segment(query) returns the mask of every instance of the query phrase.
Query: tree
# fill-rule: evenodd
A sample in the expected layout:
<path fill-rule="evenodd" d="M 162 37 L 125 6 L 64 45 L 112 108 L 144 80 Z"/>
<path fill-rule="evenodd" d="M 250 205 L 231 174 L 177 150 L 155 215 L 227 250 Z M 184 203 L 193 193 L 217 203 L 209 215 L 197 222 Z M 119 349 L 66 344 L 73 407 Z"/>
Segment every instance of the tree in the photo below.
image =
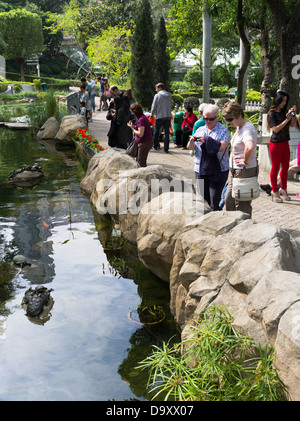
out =
<path fill-rule="evenodd" d="M 168 36 L 166 30 L 165 21 L 163 17 L 161 17 L 159 23 L 158 31 L 155 40 L 154 48 L 155 70 L 155 78 L 157 83 L 160 82 L 164 83 L 166 89 L 169 90 L 169 81 L 170 61 L 170 57 L 167 51 Z"/>
<path fill-rule="evenodd" d="M 287 91 L 290 95 L 290 105 L 296 104 L 299 111 L 299 80 L 293 77 L 293 68 L 295 64 L 292 59 L 299 54 L 298 47 L 300 43 L 300 32 L 294 28 L 300 28 L 300 0 L 266 0 L 269 8 L 272 14 L 275 33 L 280 46 L 281 70 L 281 76 L 280 89 Z"/>
<path fill-rule="evenodd" d="M 205 3 L 203 6 L 202 18 L 203 20 L 203 103 L 209 103 L 209 99 L 210 77 L 211 62 L 212 34 L 212 16 L 207 13 L 207 8 Z"/>
<path fill-rule="evenodd" d="M 131 67 L 130 72 L 131 82 L 131 86 L 134 96 L 141 106 L 147 109 L 151 108 L 153 98 L 154 70 L 154 59 L 153 48 L 154 44 L 153 25 L 150 5 L 148 0 L 142 0 L 136 16 L 134 32 L 131 41 Z"/>
<path fill-rule="evenodd" d="M 6 45 L 5 51 L 4 55 L 6 59 L 14 59 L 20 64 L 21 81 L 24 81 L 24 64 L 27 59 L 42 52 L 43 48 L 42 21 L 38 15 L 27 11 L 23 9 L 16 9 L 8 12 L 0 13 L 0 33 Z"/>
<path fill-rule="evenodd" d="M 131 34 L 131 30 L 120 25 L 120 26 L 109 27 L 106 31 L 105 29 L 100 36 L 88 39 L 88 44 L 87 51 L 89 59 L 93 64 L 99 64 L 105 68 L 105 72 L 113 76 L 119 77 L 121 78 L 127 74 L 129 67 L 131 54 L 129 42 L 129 38 Z"/>

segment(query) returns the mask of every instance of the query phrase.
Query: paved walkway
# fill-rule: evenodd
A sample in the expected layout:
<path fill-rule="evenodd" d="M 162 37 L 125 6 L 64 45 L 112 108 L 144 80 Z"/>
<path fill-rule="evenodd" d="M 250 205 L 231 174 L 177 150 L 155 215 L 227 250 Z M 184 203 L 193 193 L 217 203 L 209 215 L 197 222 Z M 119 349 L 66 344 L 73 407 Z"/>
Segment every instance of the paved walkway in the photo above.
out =
<path fill-rule="evenodd" d="M 292 181 L 288 181 L 288 191 L 291 198 L 291 202 L 276 203 L 271 201 L 271 197 L 264 192 L 261 192 L 260 197 L 252 202 L 253 212 L 252 217 L 255 221 L 274 225 L 288 231 L 296 241 L 300 250 L 300 201 L 295 199 L 295 195 L 300 192 L 300 183 Z M 170 170 L 177 175 L 194 180 L 194 158 L 190 156 L 189 151 L 178 148 L 174 148 L 174 144 L 171 140 L 168 154 L 164 153 L 163 148 L 156 150 L 152 149 L 149 154 L 147 162 L 148 166 L 153 165 L 161 165 Z M 106 111 L 95 112 L 93 116 L 93 120 L 89 125 L 89 132 L 94 138 L 98 139 L 100 144 L 104 147 L 108 147 L 107 140 L 108 142 L 107 134 L 110 124 L 106 119 Z M 269 174 L 260 171 L 259 180 L 260 184 L 269 184 Z"/>

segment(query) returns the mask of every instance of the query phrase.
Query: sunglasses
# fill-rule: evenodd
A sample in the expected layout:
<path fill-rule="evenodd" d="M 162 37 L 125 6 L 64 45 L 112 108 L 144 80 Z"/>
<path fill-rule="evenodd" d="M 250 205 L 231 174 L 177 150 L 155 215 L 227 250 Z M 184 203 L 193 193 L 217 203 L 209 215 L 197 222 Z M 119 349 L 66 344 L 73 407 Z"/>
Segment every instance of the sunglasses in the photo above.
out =
<path fill-rule="evenodd" d="M 232 122 L 234 119 L 235 118 L 225 118 L 226 122 Z"/>
<path fill-rule="evenodd" d="M 204 118 L 204 121 L 209 121 L 210 122 L 214 121 L 217 117 L 212 117 L 214 118 Z"/>

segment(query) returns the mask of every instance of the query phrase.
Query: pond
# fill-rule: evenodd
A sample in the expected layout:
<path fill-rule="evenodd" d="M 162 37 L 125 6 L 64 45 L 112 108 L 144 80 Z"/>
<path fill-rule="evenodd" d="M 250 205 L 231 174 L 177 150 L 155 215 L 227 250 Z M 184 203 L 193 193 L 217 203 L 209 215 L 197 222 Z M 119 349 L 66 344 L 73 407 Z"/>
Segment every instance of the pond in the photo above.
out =
<path fill-rule="evenodd" d="M 40 143 L 26 131 L 20 132 L 0 129 L 0 353 L 1 357 L 0 374 L 0 401 L 63 401 L 150 400 L 146 389 L 147 373 L 136 370 L 137 363 L 150 354 L 152 345 L 160 345 L 162 340 L 180 339 L 175 323 L 168 309 L 169 299 L 168 285 L 156 277 L 139 262 L 135 247 L 128 243 L 118 256 L 111 256 L 104 251 L 103 245 L 112 228 L 110 217 L 98 215 L 91 206 L 88 198 L 81 192 L 79 183 L 84 176 L 84 169 L 72 152 L 58 151 L 51 142 Z M 28 318 L 21 304 L 25 291 L 37 285 L 43 285 L 53 289 L 51 293 L 55 304 L 43 324 Z M 162 305 L 167 315 L 165 321 L 154 330 L 148 330 L 128 319 L 129 310 L 137 307 L 141 302 Z M 34 187 L 17 187 L 8 182 L 8 176 L 12 170 L 35 164 L 43 168 L 44 178 Z M 14 265 L 12 259 L 17 254 L 23 254 L 32 265 L 21 268 Z"/>

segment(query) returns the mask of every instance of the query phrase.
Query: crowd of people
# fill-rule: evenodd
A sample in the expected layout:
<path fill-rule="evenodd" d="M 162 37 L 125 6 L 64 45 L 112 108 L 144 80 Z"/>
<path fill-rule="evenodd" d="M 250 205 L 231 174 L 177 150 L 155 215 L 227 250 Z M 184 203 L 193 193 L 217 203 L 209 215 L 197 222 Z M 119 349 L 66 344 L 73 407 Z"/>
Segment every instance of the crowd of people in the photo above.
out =
<path fill-rule="evenodd" d="M 199 108 L 200 118 L 198 118 L 190 106 L 186 106 L 183 121 L 180 128 L 175 131 L 175 148 L 190 149 L 194 157 L 194 168 L 197 190 L 214 212 L 224 208 L 229 211 L 239 210 L 252 216 L 252 200 L 239 199 L 233 195 L 233 185 L 236 179 L 247 179 L 258 178 L 258 164 L 256 155 L 257 137 L 257 132 L 254 126 L 245 116 L 242 106 L 234 101 L 228 101 L 221 110 L 214 104 L 201 104 Z M 156 93 L 153 99 L 150 113 L 145 113 L 140 105 L 135 100 L 132 95 L 131 88 L 121 92 L 117 86 L 109 86 L 107 78 L 97 77 L 100 84 L 100 105 L 97 111 L 106 110 L 106 118 L 111 122 L 108 134 L 108 143 L 110 147 L 127 149 L 132 142 L 136 142 L 138 147 L 137 160 L 141 167 L 146 167 L 148 154 L 152 148 L 156 150 L 160 147 L 159 138 L 162 127 L 164 131 L 163 149 L 165 153 L 169 153 L 170 132 L 172 116 L 172 97 L 161 82 L 155 86 Z M 269 148 L 271 161 L 270 184 L 272 200 L 280 203 L 291 200 L 287 190 L 287 183 L 290 158 L 289 139 L 289 127 L 300 127 L 300 115 L 296 116 L 296 106 L 289 108 L 289 94 L 278 89 L 273 103 L 267 115 L 267 123 L 271 133 Z M 88 75 L 86 81 L 82 79 L 81 92 L 81 107 L 86 109 L 88 121 L 91 121 L 95 106 L 94 81 Z M 227 126 L 231 126 L 236 129 L 232 137 Z M 219 111 L 227 124 L 222 123 L 219 118 Z M 298 163 L 300 167 L 300 141 L 298 151 Z M 280 185 L 278 186 L 278 175 L 280 169 Z M 231 146 L 231 152 L 229 156 L 229 146 Z M 295 197 L 300 199 L 299 194 Z"/>

